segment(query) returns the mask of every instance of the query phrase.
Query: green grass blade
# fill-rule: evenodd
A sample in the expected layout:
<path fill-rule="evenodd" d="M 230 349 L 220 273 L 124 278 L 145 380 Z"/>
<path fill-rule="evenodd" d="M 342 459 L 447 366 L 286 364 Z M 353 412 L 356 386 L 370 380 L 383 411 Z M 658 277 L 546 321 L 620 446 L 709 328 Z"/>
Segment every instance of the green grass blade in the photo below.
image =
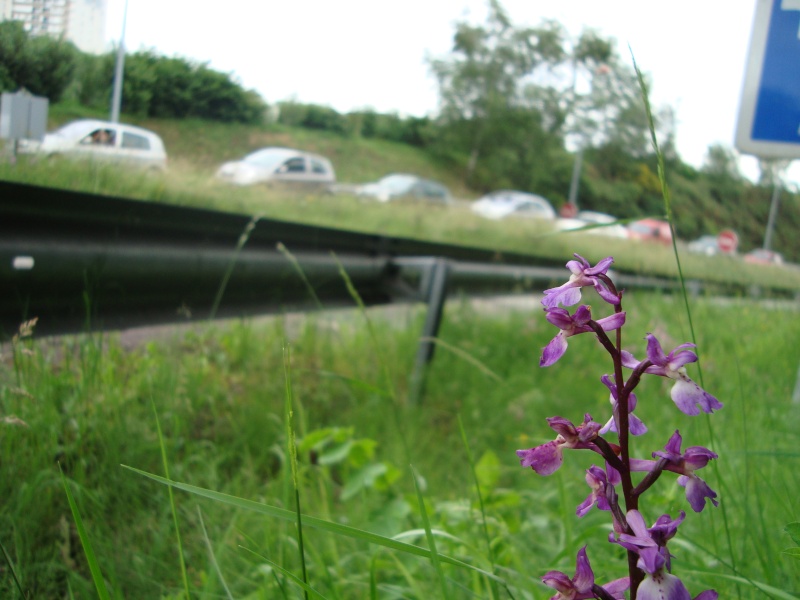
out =
<path fill-rule="evenodd" d="M 338 258 L 335 253 L 331 253 L 338 266 L 340 275 L 345 283 L 348 292 L 356 303 L 365 321 L 373 347 L 382 369 L 384 376 L 386 388 L 390 393 L 392 399 L 396 402 L 397 396 L 389 369 L 388 362 L 384 357 L 381 344 L 378 341 L 374 326 L 368 314 L 364 303 L 341 262 Z"/>
<path fill-rule="evenodd" d="M 293 399 L 290 364 L 291 360 L 290 350 L 288 346 L 284 346 L 283 353 L 285 384 L 285 409 L 287 444 L 287 451 L 291 467 L 292 479 L 294 490 L 295 509 L 299 557 L 301 564 L 304 585 L 308 583 L 307 570 L 304 547 L 302 520 L 298 479 L 297 454 L 297 449 L 294 430 L 292 421 L 293 417 Z M 304 597 L 308 600 L 307 590 Z"/>
<path fill-rule="evenodd" d="M 370 577 L 369 582 L 370 596 L 370 600 L 377 600 L 377 560 L 378 554 L 376 551 L 371 558 L 370 563 Z"/>
<path fill-rule="evenodd" d="M 452 345 L 436 337 L 421 337 L 420 341 L 432 342 L 457 356 L 463 360 L 479 369 L 483 373 L 496 381 L 500 382 L 504 381 L 501 377 L 482 362 L 462 349 Z"/>
<path fill-rule="evenodd" d="M 320 370 L 315 370 L 313 371 L 317 376 L 333 379 L 337 379 L 356 389 L 362 390 L 383 398 L 392 399 L 392 395 L 384 389 L 380 388 L 362 380 L 355 378 L 328 371 Z"/>
<path fill-rule="evenodd" d="M 59 470 L 68 501 L 83 549 L 87 560 L 98 597 L 102 600 L 110 600 L 110 596 L 103 577 L 90 540 L 83 524 L 78 508 L 70 491 L 67 480 L 59 464 Z"/>
<path fill-rule="evenodd" d="M 172 481 L 163 477 L 125 465 L 120 465 L 124 468 L 159 483 L 173 487 L 198 496 L 203 497 L 231 506 L 290 522 L 296 522 L 296 512 L 285 509 L 233 496 L 185 483 Z M 387 537 L 330 521 L 313 517 L 308 515 L 303 515 L 303 522 L 305 526 L 362 541 L 409 554 L 430 559 L 430 552 L 425 548 L 397 541 Z M 502 583 L 506 583 L 503 579 L 487 571 L 441 553 L 439 557 L 442 562 L 473 571 Z"/>
<path fill-rule="evenodd" d="M 15 569 L 14 564 L 11 558 L 4 545 L 0 541 L 0 550 L 2 550 L 3 556 L 17 588 L 20 593 L 21 599 L 26 597 L 20 580 Z"/>
<path fill-rule="evenodd" d="M 233 600 L 233 597 L 217 561 L 215 554 L 204 523 L 202 512 L 198 505 L 197 509 L 199 521 L 204 541 L 208 550 L 209 558 L 216 573 L 219 578 L 228 599 Z"/>
<path fill-rule="evenodd" d="M 290 580 L 303 589 L 305 597 L 308 598 L 310 594 L 322 600 L 327 600 L 327 598 L 292 573 L 276 564 L 265 557 L 241 545 L 238 547 L 252 554 L 267 563 L 276 571 L 280 573 L 285 577 Z"/>
<path fill-rule="evenodd" d="M 644 103 L 652 144 L 658 161 L 658 175 L 661 187 L 666 216 L 671 230 L 673 251 L 674 255 L 692 342 L 697 346 L 697 339 L 694 327 L 688 293 L 677 246 L 677 239 L 672 210 L 671 195 L 666 179 L 666 174 L 664 158 L 658 142 L 646 83 L 631 51 L 631 56 Z M 727 512 L 726 503 L 722 502 L 720 507 L 731 566 L 734 573 L 738 573 L 733 546 L 730 526 Z M 710 444 L 713 448 L 716 444 L 716 437 L 708 413 L 705 418 Z M 699 351 L 698 354 L 697 366 L 698 372 L 698 377 L 701 387 L 705 387 Z M 724 485 L 717 462 L 713 461 L 712 468 L 718 482 Z M 741 598 L 741 593 L 736 594 Z"/>
<path fill-rule="evenodd" d="M 244 229 L 238 240 L 234 253 L 224 274 L 217 291 L 209 315 L 209 319 L 213 320 L 216 316 L 220 304 L 229 280 L 240 254 L 261 216 L 256 215 L 252 217 Z"/>
<path fill-rule="evenodd" d="M 283 254 L 291 264 L 296 271 L 303 282 L 309 294 L 312 298 L 317 308 L 321 311 L 324 307 L 298 261 L 295 257 L 282 242 L 278 242 L 276 246 L 277 250 Z"/>
<path fill-rule="evenodd" d="M 432 531 L 423 496 L 419 483 L 419 476 L 413 467 L 410 467 L 414 481 L 420 512 L 430 552 L 430 559 L 438 580 L 441 590 L 443 599 L 447 600 L 448 596 L 446 581 L 441 566 L 439 555 L 436 548 L 435 537 Z"/>
<path fill-rule="evenodd" d="M 470 469 L 474 483 L 476 492 L 478 498 L 481 515 L 483 535 L 486 543 L 489 560 L 494 573 L 496 569 L 496 561 L 489 534 L 485 506 L 481 491 L 474 460 L 469 444 L 461 415 L 457 416 L 459 429 Z M 492 590 L 495 597 L 499 596 L 496 586 L 496 582 L 492 580 L 491 584 L 494 589 Z"/>
<path fill-rule="evenodd" d="M 173 493 L 171 488 L 169 488 L 169 498 L 176 538 L 182 579 L 187 600 L 191 597 L 190 595 L 188 578 L 178 520 L 177 511 Z M 168 460 L 167 459 L 166 448 L 163 437 L 159 419 L 154 400 L 151 398 L 152 406 L 155 418 L 162 460 L 165 476 L 169 478 Z"/>
<path fill-rule="evenodd" d="M 760 582 L 755 581 L 742 577 L 708 571 L 684 570 L 682 572 L 707 578 L 720 578 L 752 586 L 757 591 L 768 595 L 774 598 L 779 598 L 783 600 L 800 600 L 800 597 L 789 593 L 773 586 Z"/>

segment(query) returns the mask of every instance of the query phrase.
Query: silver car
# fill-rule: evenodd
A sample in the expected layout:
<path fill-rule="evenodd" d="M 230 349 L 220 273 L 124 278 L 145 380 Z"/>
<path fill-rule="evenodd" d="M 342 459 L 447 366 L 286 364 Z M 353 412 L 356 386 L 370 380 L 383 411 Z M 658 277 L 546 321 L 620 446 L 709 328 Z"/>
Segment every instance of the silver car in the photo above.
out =
<path fill-rule="evenodd" d="M 365 184 L 356 188 L 356 194 L 361 197 L 371 198 L 383 203 L 401 199 L 420 200 L 444 204 L 448 204 L 453 200 L 448 188 L 437 182 L 409 174 L 389 174 L 376 182 Z"/>
<path fill-rule="evenodd" d="M 128 124 L 90 119 L 84 119 L 71 122 L 46 135 L 40 144 L 26 139 L 19 150 L 24 153 L 34 153 L 49 156 L 61 156 L 125 164 L 155 170 L 164 171 L 167 165 L 167 156 L 162 139 L 152 131 Z"/>
<path fill-rule="evenodd" d="M 275 147 L 267 147 L 254 152 L 237 161 L 227 162 L 220 166 L 216 173 L 217 179 L 233 184 L 243 186 L 258 184 L 287 184 L 293 186 L 328 186 L 336 181 L 335 173 L 331 162 L 325 157 L 289 148 Z"/>
<path fill-rule="evenodd" d="M 556 213 L 549 201 L 542 196 L 514 190 L 499 190 L 491 193 L 474 202 L 471 206 L 472 211 L 486 218 L 498 220 L 508 218 L 530 218 L 548 220 L 556 219 Z"/>

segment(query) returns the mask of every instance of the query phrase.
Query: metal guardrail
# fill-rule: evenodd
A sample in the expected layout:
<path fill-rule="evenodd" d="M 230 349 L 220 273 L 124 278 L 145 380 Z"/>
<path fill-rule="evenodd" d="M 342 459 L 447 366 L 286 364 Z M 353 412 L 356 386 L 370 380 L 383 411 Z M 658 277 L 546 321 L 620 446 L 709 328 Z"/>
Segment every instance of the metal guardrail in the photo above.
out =
<path fill-rule="evenodd" d="M 147 324 L 195 321 L 225 317 L 354 304 L 342 269 L 366 306 L 397 301 L 427 303 L 428 310 L 410 386 L 412 400 L 422 395 L 425 366 L 432 359 L 445 297 L 450 294 L 504 293 L 542 289 L 565 279 L 563 263 L 520 254 L 340 230 L 215 211 L 95 195 L 0 181 L 0 337 L 12 335 L 23 321 L 38 316 L 37 334 L 43 335 L 126 328 Z M 623 284 L 670 288 L 676 284 L 662 279 L 637 280 L 628 276 Z"/>
<path fill-rule="evenodd" d="M 263 219 L 253 224 L 249 216 L 87 194 L 0 181 L 0 334 L 10 335 L 28 317 L 39 316 L 38 333 L 52 334 L 94 329 L 116 329 L 159 322 L 209 319 L 221 283 L 230 271 L 216 316 L 255 314 L 315 306 L 313 291 L 325 307 L 353 303 L 339 269 L 344 268 L 363 301 L 368 305 L 397 301 L 427 301 L 427 279 L 435 257 L 450 260 L 446 290 L 471 293 L 533 288 L 535 283 L 563 278 L 563 265 L 530 266 L 538 259 L 510 252 L 499 256 L 492 251 Z M 247 240 L 237 253 L 241 235 L 249 230 Z M 278 249 L 278 244 L 285 246 L 296 262 Z"/>

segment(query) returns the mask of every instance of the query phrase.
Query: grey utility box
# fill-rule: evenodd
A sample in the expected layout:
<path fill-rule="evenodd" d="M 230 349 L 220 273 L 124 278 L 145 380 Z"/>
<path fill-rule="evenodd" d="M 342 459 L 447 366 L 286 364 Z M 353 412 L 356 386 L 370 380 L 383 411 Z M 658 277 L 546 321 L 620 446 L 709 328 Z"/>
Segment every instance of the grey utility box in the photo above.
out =
<path fill-rule="evenodd" d="M 24 91 L 20 91 L 13 93 L 3 92 L 0 102 L 0 138 L 15 140 L 23 139 L 42 140 L 46 132 L 49 102 L 47 98 L 32 95 Z"/>

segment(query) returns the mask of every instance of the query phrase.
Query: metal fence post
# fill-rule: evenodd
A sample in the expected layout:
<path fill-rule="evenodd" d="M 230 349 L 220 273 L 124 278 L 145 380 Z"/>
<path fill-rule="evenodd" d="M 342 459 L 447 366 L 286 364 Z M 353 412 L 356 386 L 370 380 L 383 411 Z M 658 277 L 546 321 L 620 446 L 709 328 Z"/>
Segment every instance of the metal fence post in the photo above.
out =
<path fill-rule="evenodd" d="M 420 403 L 424 392 L 426 374 L 428 365 L 432 360 L 435 348 L 434 339 L 437 335 L 441 323 L 448 279 L 448 263 L 446 259 L 437 258 L 433 260 L 429 268 L 424 297 L 426 298 L 428 308 L 412 373 L 410 377 L 408 393 L 409 404 L 416 405 Z"/>

